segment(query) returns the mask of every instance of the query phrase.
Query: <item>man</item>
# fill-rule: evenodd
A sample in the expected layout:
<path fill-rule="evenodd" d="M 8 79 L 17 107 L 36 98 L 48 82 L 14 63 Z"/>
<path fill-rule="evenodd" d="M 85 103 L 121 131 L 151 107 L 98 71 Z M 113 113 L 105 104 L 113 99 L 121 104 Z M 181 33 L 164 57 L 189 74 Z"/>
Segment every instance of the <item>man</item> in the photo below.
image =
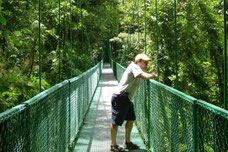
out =
<path fill-rule="evenodd" d="M 148 65 L 148 62 L 152 60 L 145 54 L 138 54 L 135 58 L 135 62 L 131 62 L 131 63 L 126 69 L 123 75 L 119 84 L 117 92 L 115 92 L 112 96 L 112 114 L 111 135 L 111 151 L 120 152 L 126 150 L 123 148 L 130 149 L 137 149 L 140 147 L 139 146 L 131 142 L 130 137 L 130 136 L 135 118 L 134 106 L 132 102 L 131 101 L 136 94 L 138 87 L 139 89 L 141 79 L 146 80 L 153 78 L 155 78 L 158 76 L 155 74 L 150 74 L 143 71 L 142 70 L 142 69 L 146 69 Z M 119 125 L 120 127 L 125 119 L 127 121 L 125 127 L 125 139 L 123 144 L 124 148 L 121 147 L 117 145 L 116 138 L 118 127 Z"/>

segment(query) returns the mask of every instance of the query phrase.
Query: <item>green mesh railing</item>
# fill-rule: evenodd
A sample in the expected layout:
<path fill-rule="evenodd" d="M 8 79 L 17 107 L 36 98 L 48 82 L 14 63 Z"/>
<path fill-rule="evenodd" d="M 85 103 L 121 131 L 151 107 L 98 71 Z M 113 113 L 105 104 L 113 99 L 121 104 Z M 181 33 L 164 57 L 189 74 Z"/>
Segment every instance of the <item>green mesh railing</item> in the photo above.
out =
<path fill-rule="evenodd" d="M 89 71 L 79 76 L 80 77 L 73 78 L 69 80 L 71 85 L 70 86 L 70 97 L 71 95 L 70 102 L 71 107 L 70 114 L 70 125 L 71 123 L 70 130 L 70 143 L 72 143 L 76 136 L 79 130 L 79 128 L 82 124 L 85 114 L 88 109 L 90 102 L 93 96 L 99 81 L 100 77 L 102 64 L 100 64 L 93 68 Z"/>
<path fill-rule="evenodd" d="M 102 62 L 79 76 L 62 82 L 46 90 L 22 104 L 0 114 L 0 152 L 46 152 L 50 151 L 61 152 L 68 151 L 69 147 L 73 142 L 79 130 L 80 125 L 81 125 L 99 81 L 102 66 Z"/>
<path fill-rule="evenodd" d="M 138 91 L 137 95 L 134 99 L 136 115 L 136 124 L 146 144 L 151 151 L 156 152 L 228 152 L 228 111 L 213 105 L 189 96 L 177 90 L 150 79 L 149 81 L 143 81 Z M 115 75 L 119 82 L 125 68 L 113 61 L 111 63 Z"/>

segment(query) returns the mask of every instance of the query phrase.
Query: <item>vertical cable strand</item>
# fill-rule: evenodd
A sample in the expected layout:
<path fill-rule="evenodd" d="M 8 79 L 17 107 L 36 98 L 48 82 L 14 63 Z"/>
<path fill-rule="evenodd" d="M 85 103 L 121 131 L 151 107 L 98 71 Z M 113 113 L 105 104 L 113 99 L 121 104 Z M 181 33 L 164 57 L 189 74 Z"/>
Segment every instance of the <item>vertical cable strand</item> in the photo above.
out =
<path fill-rule="evenodd" d="M 140 15 L 140 4 L 139 0 L 138 1 L 138 46 L 140 51 L 140 33 L 139 35 L 140 31 L 140 21 L 139 23 Z"/>
<path fill-rule="evenodd" d="M 59 74 L 59 83 L 61 80 L 61 21 L 60 18 L 61 20 L 60 14 L 61 16 L 61 11 L 60 4 L 61 6 L 60 1 L 60 0 L 59 1 L 59 53 L 58 51 L 59 55 L 59 72 L 58 70 Z"/>
<path fill-rule="evenodd" d="M 227 109 L 227 100 L 226 102 L 227 98 L 226 100 L 227 96 L 227 72 L 226 74 L 227 70 L 227 48 L 226 44 L 227 46 L 226 41 L 226 0 L 223 1 L 224 7 L 224 109 Z"/>
<path fill-rule="evenodd" d="M 157 0 L 156 1 L 156 49 L 157 63 L 157 67 L 158 81 L 159 79 L 159 74 L 160 76 L 159 69 L 159 50 L 158 35 L 158 15 L 157 4 Z"/>
<path fill-rule="evenodd" d="M 176 9 L 176 0 L 174 0 L 174 15 L 175 19 L 174 32 L 174 37 L 175 43 L 174 41 L 175 56 L 175 71 L 176 77 L 175 84 L 175 88 L 178 89 L 178 64 L 176 63 L 178 63 L 177 59 L 178 61 L 177 46 L 177 24 Z"/>
<path fill-rule="evenodd" d="M 72 74 L 73 76 L 72 71 L 72 5 L 71 7 L 72 3 L 72 0 L 70 0 L 70 50 L 71 48 L 70 55 L 70 68 L 71 66 L 70 71 L 70 78 L 72 78 Z"/>
<path fill-rule="evenodd" d="M 40 27 L 41 21 L 41 4 L 40 0 L 39 1 L 39 39 L 38 37 L 39 41 L 38 39 L 39 46 L 38 50 L 39 48 L 39 87 L 40 93 L 42 91 L 41 87 L 42 87 L 41 75 L 42 71 L 41 62 L 42 58 L 41 60 L 41 48 L 40 44 L 41 38 L 41 25 Z"/>
<path fill-rule="evenodd" d="M 145 51 L 145 55 L 147 52 L 147 46 L 146 33 L 147 24 L 146 19 L 146 12 L 147 14 L 146 8 L 147 10 L 146 4 L 146 0 L 144 0 L 144 6 L 145 10 L 144 17 L 144 25 L 145 23 L 144 28 L 144 33 L 145 45 L 144 47 Z"/>

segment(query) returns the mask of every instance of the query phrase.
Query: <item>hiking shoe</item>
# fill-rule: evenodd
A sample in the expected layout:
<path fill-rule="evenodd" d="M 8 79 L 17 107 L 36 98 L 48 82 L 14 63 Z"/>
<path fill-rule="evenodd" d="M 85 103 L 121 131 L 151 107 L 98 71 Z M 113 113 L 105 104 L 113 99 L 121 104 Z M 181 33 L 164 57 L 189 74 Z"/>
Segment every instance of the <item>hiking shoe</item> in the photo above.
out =
<path fill-rule="evenodd" d="M 129 149 L 139 149 L 139 146 L 138 145 L 131 142 L 126 142 L 122 145 L 124 145 L 124 148 Z"/>
<path fill-rule="evenodd" d="M 111 145 L 110 151 L 115 152 L 125 152 L 125 149 L 124 148 L 119 146 L 120 145 Z"/>

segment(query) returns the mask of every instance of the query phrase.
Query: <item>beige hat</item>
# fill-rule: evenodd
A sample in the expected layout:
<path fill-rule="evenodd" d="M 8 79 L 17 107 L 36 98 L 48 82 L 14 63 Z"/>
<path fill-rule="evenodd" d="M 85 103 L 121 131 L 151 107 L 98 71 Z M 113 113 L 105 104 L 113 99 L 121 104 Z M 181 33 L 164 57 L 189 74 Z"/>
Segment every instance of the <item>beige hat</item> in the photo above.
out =
<path fill-rule="evenodd" d="M 146 54 L 138 54 L 135 58 L 135 62 L 136 62 L 141 59 L 145 61 L 151 61 L 151 57 L 150 59 Z"/>

